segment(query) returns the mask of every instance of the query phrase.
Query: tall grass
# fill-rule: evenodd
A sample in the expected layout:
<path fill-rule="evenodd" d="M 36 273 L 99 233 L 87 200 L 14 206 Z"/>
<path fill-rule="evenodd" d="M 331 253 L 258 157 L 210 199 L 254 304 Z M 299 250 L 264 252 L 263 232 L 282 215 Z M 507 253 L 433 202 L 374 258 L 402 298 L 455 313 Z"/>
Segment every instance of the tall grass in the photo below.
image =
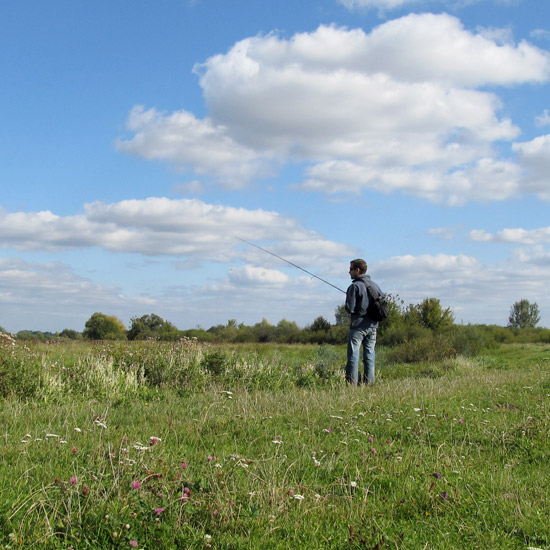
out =
<path fill-rule="evenodd" d="M 17 349 L 4 355 L 3 374 L 16 364 L 40 375 L 31 397 L 12 391 L 2 399 L 0 458 L 0 548 L 265 548 L 404 549 L 483 548 L 549 548 L 550 350 L 547 346 L 501 347 L 476 360 L 459 357 L 437 363 L 387 364 L 382 351 L 378 380 L 374 387 L 347 387 L 342 379 L 342 349 L 329 347 L 201 347 L 192 342 L 178 346 L 154 344 Z"/>

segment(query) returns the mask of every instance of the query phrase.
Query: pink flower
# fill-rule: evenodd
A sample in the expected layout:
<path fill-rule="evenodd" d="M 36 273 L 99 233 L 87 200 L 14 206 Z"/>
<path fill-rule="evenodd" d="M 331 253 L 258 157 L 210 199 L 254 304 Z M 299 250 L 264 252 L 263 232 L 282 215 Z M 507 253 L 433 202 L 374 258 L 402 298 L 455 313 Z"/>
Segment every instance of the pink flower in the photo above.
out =
<path fill-rule="evenodd" d="M 160 438 L 156 437 L 151 437 L 150 440 L 150 445 L 154 445 L 158 444 L 161 440 Z"/>
<path fill-rule="evenodd" d="M 132 489 L 137 490 L 139 490 L 141 487 L 141 483 L 137 480 L 133 480 L 131 484 Z"/>
<path fill-rule="evenodd" d="M 213 461 L 213 457 L 212 456 L 208 456 L 207 459 L 209 462 Z"/>
<path fill-rule="evenodd" d="M 155 508 L 153 511 L 156 516 L 160 516 L 165 510 L 165 507 L 158 507 L 160 508 Z"/>
<path fill-rule="evenodd" d="M 135 540 L 131 540 L 129 543 L 131 547 L 137 548 L 136 547 L 138 546 L 138 542 Z"/>
<path fill-rule="evenodd" d="M 183 469 L 187 469 L 188 468 L 188 464 L 184 461 L 181 465 L 182 470 Z"/>
<path fill-rule="evenodd" d="M 377 450 L 374 448 L 372 448 L 371 451 L 372 454 L 377 454 Z"/>
<path fill-rule="evenodd" d="M 71 450 L 72 454 L 76 454 L 78 452 L 78 448 L 74 446 L 73 446 Z"/>
<path fill-rule="evenodd" d="M 184 503 L 188 502 L 189 498 L 188 495 L 189 494 L 183 493 L 180 498 L 181 502 Z"/>
<path fill-rule="evenodd" d="M 387 444 L 390 444 L 391 442 L 390 438 L 389 440 L 388 438 L 386 441 Z"/>
<path fill-rule="evenodd" d="M 464 421 L 461 417 L 458 421 L 459 424 L 462 424 Z"/>
<path fill-rule="evenodd" d="M 70 485 L 75 485 L 77 482 L 77 478 L 74 476 L 73 475 L 70 479 Z"/>
<path fill-rule="evenodd" d="M 372 436 L 371 435 L 368 439 L 368 440 L 371 444 L 374 440 L 374 437 Z"/>

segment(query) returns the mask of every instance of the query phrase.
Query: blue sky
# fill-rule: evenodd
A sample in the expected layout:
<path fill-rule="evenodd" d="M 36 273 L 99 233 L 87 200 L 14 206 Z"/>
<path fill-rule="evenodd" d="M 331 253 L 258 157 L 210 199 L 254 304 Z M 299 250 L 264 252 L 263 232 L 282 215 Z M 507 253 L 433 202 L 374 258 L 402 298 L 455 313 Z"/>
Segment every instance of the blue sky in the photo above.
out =
<path fill-rule="evenodd" d="M 9 331 L 81 329 L 95 311 L 119 317 L 128 327 L 132 317 L 154 312 L 182 329 L 226 323 L 230 318 L 248 324 L 286 319 L 304 326 L 321 314 L 331 321 L 344 294 L 234 237 L 251 241 L 346 289 L 350 259 L 365 257 L 373 280 L 408 304 L 434 296 L 454 311 L 456 322 L 506 324 L 512 303 L 524 298 L 539 303 L 542 326 L 550 326 L 550 298 L 546 288 L 550 275 L 550 3 L 533 0 L 300 0 L 69 1 L 7 0 L 0 5 L 0 293 L 0 325 Z"/>

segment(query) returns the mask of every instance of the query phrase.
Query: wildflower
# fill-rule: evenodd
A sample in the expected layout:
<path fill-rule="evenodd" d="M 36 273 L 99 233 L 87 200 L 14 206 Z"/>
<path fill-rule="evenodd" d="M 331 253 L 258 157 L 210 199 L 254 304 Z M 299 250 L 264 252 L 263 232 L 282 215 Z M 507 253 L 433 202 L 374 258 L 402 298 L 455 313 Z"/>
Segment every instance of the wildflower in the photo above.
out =
<path fill-rule="evenodd" d="M 390 444 L 391 442 L 390 438 L 389 440 L 388 438 L 386 441 L 387 444 Z"/>
<path fill-rule="evenodd" d="M 213 457 L 212 456 L 208 456 L 207 459 L 208 463 L 209 462 L 213 461 Z"/>
<path fill-rule="evenodd" d="M 218 514 L 218 510 L 213 510 L 212 512 L 212 516 L 215 518 Z"/>
<path fill-rule="evenodd" d="M 460 418 L 458 421 L 459 424 L 462 424 L 464 422 L 463 418 Z"/>
<path fill-rule="evenodd" d="M 314 459 L 314 466 L 319 467 L 320 467 L 321 463 L 321 462 L 316 459 Z"/>
<path fill-rule="evenodd" d="M 372 454 L 377 454 L 377 450 L 374 448 L 372 448 L 371 451 Z"/>
<path fill-rule="evenodd" d="M 288 491 L 288 495 L 290 496 L 294 496 L 295 492 L 294 494 L 294 490 L 290 489 Z"/>
<path fill-rule="evenodd" d="M 141 487 L 141 482 L 137 480 L 135 480 L 131 482 L 131 485 L 132 489 L 137 490 L 139 490 Z"/>
<path fill-rule="evenodd" d="M 75 485 L 77 482 L 77 478 L 74 476 L 73 475 L 70 479 L 70 485 Z"/>
<path fill-rule="evenodd" d="M 88 495 L 89 491 L 89 487 L 85 484 L 84 484 L 81 491 L 83 496 L 84 496 Z"/>
<path fill-rule="evenodd" d="M 368 440 L 371 444 L 374 440 L 374 437 L 372 436 L 371 435 L 368 439 Z"/>
<path fill-rule="evenodd" d="M 78 448 L 73 446 L 71 450 L 72 454 L 76 454 L 78 452 Z"/>
<path fill-rule="evenodd" d="M 445 491 L 444 490 L 441 494 L 441 498 L 445 500 L 448 499 L 448 493 Z"/>
<path fill-rule="evenodd" d="M 184 493 L 183 493 L 180 498 L 180 501 L 185 504 L 186 503 L 188 502 L 189 498 L 188 494 Z"/>
<path fill-rule="evenodd" d="M 165 510 L 167 508 L 163 507 L 158 507 L 160 508 L 155 508 L 153 511 L 156 516 L 160 516 Z"/>
<path fill-rule="evenodd" d="M 129 543 L 130 546 L 134 548 L 136 548 L 138 546 L 138 542 L 135 540 L 131 540 Z"/>
<path fill-rule="evenodd" d="M 352 481 L 351 483 L 350 481 L 350 485 L 352 488 L 356 488 L 357 487 L 357 483 L 356 481 Z"/>
<path fill-rule="evenodd" d="M 188 464 L 184 461 L 181 465 L 182 470 L 183 469 L 187 469 L 188 468 Z"/>
<path fill-rule="evenodd" d="M 323 430 L 325 431 L 323 432 L 330 433 L 332 432 L 332 429 L 330 428 L 328 428 Z"/>
<path fill-rule="evenodd" d="M 150 445 L 154 445 L 158 444 L 161 440 L 161 438 L 152 436 L 150 439 Z"/>
<path fill-rule="evenodd" d="M 440 473 L 434 472 L 433 475 L 436 479 L 438 479 L 442 478 L 442 474 Z"/>

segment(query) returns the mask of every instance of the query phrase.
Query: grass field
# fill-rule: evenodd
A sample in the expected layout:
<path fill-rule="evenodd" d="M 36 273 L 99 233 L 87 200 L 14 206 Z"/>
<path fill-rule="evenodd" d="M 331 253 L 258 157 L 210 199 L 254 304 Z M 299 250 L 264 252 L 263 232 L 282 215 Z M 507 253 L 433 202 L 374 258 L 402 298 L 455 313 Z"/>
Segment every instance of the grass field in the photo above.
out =
<path fill-rule="evenodd" d="M 550 345 L 502 346 L 474 359 L 457 358 L 434 364 L 390 365 L 380 349 L 377 385 L 370 387 L 347 387 L 343 381 L 345 350 L 328 346 L 244 346 L 208 347 L 189 341 L 182 344 L 131 344 L 3 345 L 0 366 L 1 411 L 0 476 L 0 548 L 136 548 L 243 549 L 247 548 L 416 549 L 550 549 Z"/>

